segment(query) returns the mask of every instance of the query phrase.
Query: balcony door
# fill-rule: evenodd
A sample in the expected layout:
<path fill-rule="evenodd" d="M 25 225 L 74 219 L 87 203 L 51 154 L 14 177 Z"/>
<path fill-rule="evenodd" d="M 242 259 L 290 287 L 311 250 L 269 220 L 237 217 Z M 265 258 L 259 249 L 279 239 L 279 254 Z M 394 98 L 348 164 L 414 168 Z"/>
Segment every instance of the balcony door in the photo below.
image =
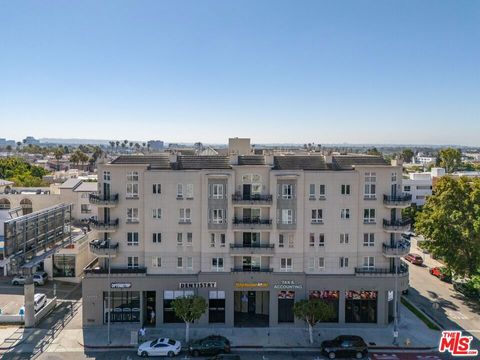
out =
<path fill-rule="evenodd" d="M 103 190 L 104 198 L 107 199 L 110 197 L 110 184 L 104 182 L 103 185 Z"/>
<path fill-rule="evenodd" d="M 252 188 L 251 184 L 243 184 L 243 199 L 246 200 L 250 200 L 251 196 L 251 192 Z"/>
<path fill-rule="evenodd" d="M 243 211 L 243 221 L 248 222 L 259 222 L 260 218 L 260 209 L 258 208 L 244 208 Z"/>
<path fill-rule="evenodd" d="M 243 256 L 242 263 L 243 271 L 259 271 L 260 269 L 260 257 Z"/>
<path fill-rule="evenodd" d="M 397 188 L 396 184 L 391 184 L 391 195 L 394 199 L 396 197 L 397 189 Z"/>
<path fill-rule="evenodd" d="M 259 247 L 260 245 L 260 233 L 243 232 L 243 247 Z"/>

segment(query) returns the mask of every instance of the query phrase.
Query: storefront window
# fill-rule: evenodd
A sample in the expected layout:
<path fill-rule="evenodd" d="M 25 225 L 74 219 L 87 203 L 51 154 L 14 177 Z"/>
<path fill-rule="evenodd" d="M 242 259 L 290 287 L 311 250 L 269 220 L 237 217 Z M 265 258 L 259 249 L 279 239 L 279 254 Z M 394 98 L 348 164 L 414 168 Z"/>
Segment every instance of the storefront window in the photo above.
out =
<path fill-rule="evenodd" d="M 225 323 L 225 291 L 209 291 L 209 323 Z"/>
<path fill-rule="evenodd" d="M 140 295 L 138 291 L 111 291 L 112 300 L 111 304 L 112 308 L 110 322 L 140 322 Z M 108 310 L 109 301 L 108 300 L 108 292 L 104 292 L 104 320 L 107 324 L 108 315 L 109 311 Z"/>
<path fill-rule="evenodd" d="M 293 309 L 295 298 L 295 291 L 280 291 L 278 294 L 278 323 L 294 323 L 294 316 Z"/>
<path fill-rule="evenodd" d="M 53 255 L 53 277 L 75 277 L 75 255 Z"/>
<path fill-rule="evenodd" d="M 186 290 L 168 291 L 164 291 L 163 312 L 164 310 L 164 323 L 183 323 L 183 320 L 177 317 L 172 307 L 172 301 L 175 299 L 180 297 L 193 296 L 194 292 L 190 290 Z"/>
<path fill-rule="evenodd" d="M 329 290 L 325 290 L 319 291 L 313 290 L 315 291 L 310 291 L 309 298 L 312 299 L 317 299 L 324 302 L 331 304 L 334 310 L 334 316 L 325 322 L 339 322 L 339 291 Z"/>
<path fill-rule="evenodd" d="M 346 291 L 345 296 L 346 296 L 345 307 L 345 321 L 348 323 L 377 323 L 377 291 Z"/>

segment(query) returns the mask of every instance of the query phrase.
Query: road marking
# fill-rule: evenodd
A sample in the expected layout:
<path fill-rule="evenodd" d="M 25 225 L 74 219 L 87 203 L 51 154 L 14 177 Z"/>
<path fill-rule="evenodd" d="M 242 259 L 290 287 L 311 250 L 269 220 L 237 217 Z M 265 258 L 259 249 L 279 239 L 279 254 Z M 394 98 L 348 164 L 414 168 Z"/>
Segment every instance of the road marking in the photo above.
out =
<path fill-rule="evenodd" d="M 376 360 L 397 360 L 398 358 L 399 357 L 395 354 L 380 354 L 374 353 L 373 356 L 374 356 Z"/>
<path fill-rule="evenodd" d="M 437 360 L 441 360 L 441 358 L 439 356 L 435 355 L 417 355 L 416 358 L 420 360 L 421 359 L 428 359 Z"/>
<path fill-rule="evenodd" d="M 469 318 L 465 315 L 462 313 L 458 311 L 454 311 L 446 310 L 445 313 L 449 318 L 459 320 L 468 320 Z"/>

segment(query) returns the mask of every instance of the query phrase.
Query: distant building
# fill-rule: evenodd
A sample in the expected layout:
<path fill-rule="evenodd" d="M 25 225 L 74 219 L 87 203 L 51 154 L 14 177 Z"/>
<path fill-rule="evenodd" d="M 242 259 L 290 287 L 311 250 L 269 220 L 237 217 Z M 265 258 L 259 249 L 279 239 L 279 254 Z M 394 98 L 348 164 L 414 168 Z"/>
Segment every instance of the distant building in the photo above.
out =
<path fill-rule="evenodd" d="M 419 206 L 423 206 L 428 196 L 432 195 L 432 189 L 435 179 L 439 178 L 445 175 L 445 170 L 442 168 L 432 168 L 430 172 L 414 173 L 409 173 L 409 178 L 403 179 L 402 184 L 403 188 L 403 192 L 407 193 L 412 195 L 412 204 Z"/>
<path fill-rule="evenodd" d="M 15 140 L 8 140 L 4 138 L 0 138 L 0 148 L 4 148 L 10 145 L 10 146 L 15 147 L 16 145 L 16 144 Z"/>
<path fill-rule="evenodd" d="M 25 145 L 39 145 L 40 143 L 40 141 L 31 136 L 28 136 L 23 140 Z"/>
<path fill-rule="evenodd" d="M 147 142 L 150 149 L 151 150 L 155 150 L 160 151 L 164 149 L 164 142 L 159 140 L 151 140 Z"/>
<path fill-rule="evenodd" d="M 430 156 L 423 156 L 421 153 L 414 157 L 415 163 L 420 164 L 424 166 L 427 166 L 431 164 L 435 164 L 437 159 L 436 157 Z"/>

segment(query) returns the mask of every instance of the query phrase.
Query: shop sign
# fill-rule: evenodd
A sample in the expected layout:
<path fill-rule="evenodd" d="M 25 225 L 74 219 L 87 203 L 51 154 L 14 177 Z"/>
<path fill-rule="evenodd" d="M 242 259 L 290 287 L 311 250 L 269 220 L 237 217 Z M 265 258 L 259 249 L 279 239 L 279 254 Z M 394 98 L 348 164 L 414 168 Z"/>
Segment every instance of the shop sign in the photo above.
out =
<path fill-rule="evenodd" d="M 388 300 L 386 301 L 392 301 L 394 298 L 394 292 L 392 291 L 388 291 Z"/>
<path fill-rule="evenodd" d="M 345 296 L 347 300 L 376 300 L 377 298 L 377 292 L 375 291 L 345 291 Z"/>
<path fill-rule="evenodd" d="M 335 290 L 312 290 L 311 292 L 310 290 L 309 298 L 312 299 L 339 299 L 339 291 Z"/>
<path fill-rule="evenodd" d="M 236 282 L 235 285 L 236 288 L 249 288 L 253 287 L 260 288 L 265 288 L 269 287 L 269 283 L 265 282 L 258 282 L 246 283 Z"/>
<path fill-rule="evenodd" d="M 217 287 L 217 283 L 215 282 L 189 282 L 187 283 L 179 283 L 179 288 L 182 289 L 202 288 L 215 288 Z"/>
<path fill-rule="evenodd" d="M 120 283 L 114 282 L 116 283 L 111 283 L 111 288 L 116 289 L 126 289 L 131 288 L 132 284 L 130 283 Z"/>
<path fill-rule="evenodd" d="M 295 283 L 293 280 L 283 280 L 279 283 L 281 284 L 276 284 L 274 285 L 274 289 L 289 290 L 298 289 L 302 289 L 304 285 Z"/>

